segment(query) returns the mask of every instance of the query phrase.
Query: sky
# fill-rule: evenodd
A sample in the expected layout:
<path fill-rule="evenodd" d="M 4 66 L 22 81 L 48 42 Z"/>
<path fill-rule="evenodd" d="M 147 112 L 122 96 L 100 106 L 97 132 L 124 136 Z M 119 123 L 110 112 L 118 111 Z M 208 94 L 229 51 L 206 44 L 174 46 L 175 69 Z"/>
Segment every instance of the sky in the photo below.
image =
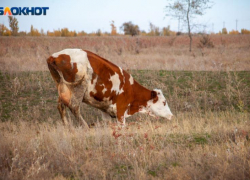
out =
<path fill-rule="evenodd" d="M 161 28 L 169 26 L 171 30 L 178 31 L 178 21 L 170 17 L 165 16 L 166 12 L 165 8 L 169 1 L 166 0 L 0 0 L 0 7 L 50 7 L 45 16 L 19 15 L 15 16 L 19 23 L 19 31 L 25 31 L 29 32 L 32 24 L 36 29 L 41 30 L 42 27 L 45 32 L 48 30 L 52 31 L 67 27 L 70 30 L 82 31 L 83 30 L 88 33 L 95 32 L 99 29 L 103 32 L 111 32 L 110 22 L 114 21 L 119 33 L 120 31 L 120 26 L 125 22 L 131 21 L 139 26 L 141 30 L 149 31 L 149 23 L 151 22 L 156 26 Z M 196 18 L 196 23 L 205 25 L 194 31 L 219 32 L 223 27 L 223 21 L 228 31 L 236 28 L 236 20 L 238 20 L 237 28 L 239 30 L 243 28 L 250 30 L 250 0 L 213 0 L 214 6 L 210 9 L 206 10 L 206 14 L 204 16 Z M 5 24 L 8 28 L 8 17 L 6 16 L 0 15 L 0 24 Z M 182 33 L 186 31 L 186 26 L 181 26 Z"/>

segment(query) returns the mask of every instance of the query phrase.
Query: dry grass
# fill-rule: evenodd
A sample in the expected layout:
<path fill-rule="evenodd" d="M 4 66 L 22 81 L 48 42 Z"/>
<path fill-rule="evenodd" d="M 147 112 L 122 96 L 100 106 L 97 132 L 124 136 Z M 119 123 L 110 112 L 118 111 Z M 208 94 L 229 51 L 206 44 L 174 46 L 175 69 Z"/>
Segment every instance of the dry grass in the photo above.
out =
<path fill-rule="evenodd" d="M 250 71 L 220 71 L 224 70 L 249 70 L 250 36 L 242 36 L 211 36 L 215 48 L 197 48 L 200 36 L 194 38 L 194 51 L 190 55 L 187 45 L 189 40 L 185 37 L 139 37 L 139 44 L 135 38 L 127 37 L 94 37 L 72 38 L 46 38 L 14 37 L 8 38 L 0 37 L 0 173 L 0 180 L 11 179 L 153 179 L 250 179 Z M 74 124 L 74 119 L 68 111 L 67 115 L 71 122 L 70 126 L 66 127 L 62 125 L 56 108 L 57 96 L 55 85 L 47 69 L 45 59 L 52 53 L 68 47 L 76 47 L 91 50 L 111 60 L 122 67 L 129 70 L 139 83 L 151 89 L 156 88 L 162 89 L 175 116 L 173 121 L 159 120 L 143 115 L 136 115 L 127 119 L 127 128 L 121 129 L 116 126 L 116 122 L 103 122 L 100 117 L 100 112 L 86 105 L 81 106 L 82 115 L 89 124 L 96 124 L 87 132 Z M 169 70 L 191 70 L 193 71 L 165 71 Z M 212 70 L 203 72 L 197 72 L 193 70 Z M 134 70 L 143 68 L 156 70 Z"/>
<path fill-rule="evenodd" d="M 227 112 L 201 114 L 189 113 L 179 113 L 177 117 L 171 122 L 167 122 L 151 121 L 147 118 L 131 123 L 124 129 L 120 129 L 113 124 L 106 125 L 102 123 L 93 128 L 88 132 L 84 132 L 83 128 L 69 127 L 65 127 L 60 124 L 41 123 L 39 124 L 23 121 L 15 122 L 6 122 L 0 124 L 0 151 L 0 162 L 1 179 L 250 179 L 250 147 L 249 134 L 250 128 L 249 115 L 242 113 L 225 111 Z"/>
<path fill-rule="evenodd" d="M 214 48 L 200 48 L 199 43 L 202 38 L 201 36 L 194 36 L 193 51 L 191 54 L 188 50 L 188 36 L 166 37 L 140 37 L 136 38 L 132 37 L 78 37 L 74 38 L 66 37 L 67 38 L 59 37 L 0 37 L 0 70 L 17 71 L 40 71 L 47 70 L 46 64 L 44 62 L 51 54 L 66 48 L 80 48 L 90 50 L 104 57 L 125 69 L 150 69 L 157 70 L 161 69 L 168 70 L 214 71 L 221 70 L 250 70 L 250 35 L 212 35 L 210 39 L 214 45 Z"/>

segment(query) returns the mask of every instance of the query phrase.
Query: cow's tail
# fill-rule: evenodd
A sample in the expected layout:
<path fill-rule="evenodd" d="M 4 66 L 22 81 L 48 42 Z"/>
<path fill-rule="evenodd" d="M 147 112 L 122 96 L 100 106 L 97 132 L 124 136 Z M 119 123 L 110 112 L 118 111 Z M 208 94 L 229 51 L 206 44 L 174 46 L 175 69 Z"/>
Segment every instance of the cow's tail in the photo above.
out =
<path fill-rule="evenodd" d="M 84 79 L 85 76 L 83 76 L 80 80 L 72 82 L 69 82 L 65 80 L 61 72 L 60 74 L 59 72 L 56 68 L 56 64 L 54 62 L 54 58 L 52 57 L 48 58 L 47 61 L 48 67 L 53 78 L 58 85 L 61 81 L 62 82 L 67 85 L 73 85 L 75 86 L 81 84 Z"/>
<path fill-rule="evenodd" d="M 53 57 L 49 57 L 47 60 L 48 67 L 53 78 L 57 84 L 59 84 L 61 80 L 61 77 L 58 72 L 55 68 L 54 59 Z"/>

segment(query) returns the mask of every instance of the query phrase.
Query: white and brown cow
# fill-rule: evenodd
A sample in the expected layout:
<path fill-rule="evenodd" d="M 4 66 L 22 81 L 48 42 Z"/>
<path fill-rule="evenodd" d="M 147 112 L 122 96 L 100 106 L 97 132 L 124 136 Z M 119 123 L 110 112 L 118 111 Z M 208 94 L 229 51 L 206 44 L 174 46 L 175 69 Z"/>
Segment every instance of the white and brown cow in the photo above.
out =
<path fill-rule="evenodd" d="M 130 116 L 138 112 L 147 113 L 152 116 L 159 116 L 171 119 L 172 115 L 162 91 L 158 89 L 149 90 L 137 83 L 129 73 L 105 59 L 89 51 L 78 49 L 66 49 L 59 52 L 55 53 L 47 59 L 48 66 L 52 76 L 56 83 L 59 95 L 58 108 L 62 119 L 65 124 L 67 124 L 67 120 L 65 116 L 65 108 L 68 107 L 80 123 L 85 126 L 88 127 L 87 123 L 85 122 L 80 114 L 80 103 L 83 102 L 88 104 L 101 110 L 106 117 L 116 117 L 120 123 L 125 124 L 125 118 Z"/>

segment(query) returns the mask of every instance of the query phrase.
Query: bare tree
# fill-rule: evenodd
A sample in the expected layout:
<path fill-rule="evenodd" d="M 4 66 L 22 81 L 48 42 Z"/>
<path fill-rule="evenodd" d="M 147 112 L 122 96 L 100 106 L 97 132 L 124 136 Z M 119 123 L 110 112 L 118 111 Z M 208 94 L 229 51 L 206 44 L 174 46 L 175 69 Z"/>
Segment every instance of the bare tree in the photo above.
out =
<path fill-rule="evenodd" d="M 19 35 L 18 34 L 19 27 L 18 26 L 18 22 L 16 18 L 12 16 L 8 16 L 9 20 L 9 25 L 12 33 L 11 34 L 15 36 Z"/>
<path fill-rule="evenodd" d="M 178 19 L 182 20 L 187 26 L 188 34 L 190 41 L 189 51 L 191 52 L 192 50 L 192 28 L 198 25 L 194 23 L 194 18 L 197 16 L 201 16 L 205 14 L 205 10 L 211 8 L 213 4 L 210 0 L 169 0 L 169 4 L 166 6 L 166 10 L 167 12 L 166 16 L 171 16 Z"/>

